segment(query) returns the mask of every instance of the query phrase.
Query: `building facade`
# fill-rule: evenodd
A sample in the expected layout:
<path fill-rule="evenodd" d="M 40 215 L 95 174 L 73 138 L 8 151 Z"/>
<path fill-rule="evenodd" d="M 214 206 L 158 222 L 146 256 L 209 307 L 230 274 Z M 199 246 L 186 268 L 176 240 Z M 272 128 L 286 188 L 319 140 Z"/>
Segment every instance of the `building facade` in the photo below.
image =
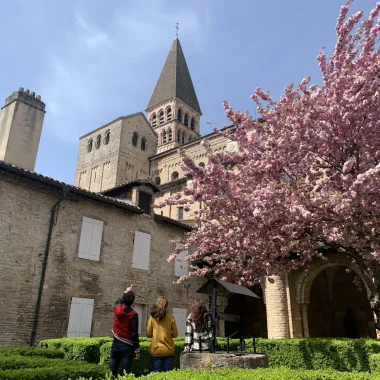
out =
<path fill-rule="evenodd" d="M 140 316 L 140 331 L 143 336 L 150 306 L 158 295 L 166 296 L 182 333 L 189 306 L 199 295 L 195 292 L 204 280 L 198 279 L 176 285 L 178 277 L 187 273 L 186 263 L 165 261 L 173 249 L 169 241 L 184 236 L 196 223 L 195 211 L 203 205 L 194 203 L 188 212 L 182 207 L 167 206 L 155 212 L 151 206 L 192 185 L 182 168 L 178 148 L 182 146 L 198 165 L 207 165 L 205 150 L 199 143 L 207 138 L 213 151 L 236 151 L 236 144 L 214 133 L 204 136 L 200 135 L 201 110 L 180 42 L 176 37 L 145 112 L 120 117 L 80 138 L 74 187 L 33 173 L 45 105 L 30 92 L 18 91 L 8 99 L 0 117 L 0 239 L 1 246 L 0 264 L 0 301 L 3 307 L 0 311 L 0 344 L 17 344 L 34 343 L 43 338 L 66 336 L 102 336 L 110 334 L 113 304 L 121 291 L 132 282 L 137 295 L 135 306 Z M 327 260 L 316 261 L 307 269 L 275 277 L 251 288 L 260 298 L 248 300 L 245 306 L 247 334 L 258 337 L 281 338 L 320 336 L 375 337 L 374 317 L 369 304 L 369 281 L 347 257 L 332 253 Z M 243 304 L 233 296 L 228 299 L 219 299 L 219 310 L 235 314 Z M 220 325 L 220 335 L 230 335 L 238 328 L 231 321 Z M 34 111 L 34 116 L 22 123 L 22 116 Z M 353 281 L 356 275 L 362 285 L 360 290 Z"/>

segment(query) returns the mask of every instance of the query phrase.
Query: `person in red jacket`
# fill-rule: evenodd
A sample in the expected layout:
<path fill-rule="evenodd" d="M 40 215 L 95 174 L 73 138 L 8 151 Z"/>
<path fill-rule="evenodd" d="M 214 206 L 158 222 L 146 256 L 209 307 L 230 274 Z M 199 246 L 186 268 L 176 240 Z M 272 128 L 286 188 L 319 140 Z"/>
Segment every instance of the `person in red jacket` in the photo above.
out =
<path fill-rule="evenodd" d="M 135 294 L 131 291 L 132 284 L 121 296 L 114 306 L 114 319 L 112 332 L 114 337 L 110 357 L 110 369 L 115 377 L 121 362 L 122 364 L 122 369 L 127 373 L 131 372 L 133 357 L 134 352 L 137 360 L 140 359 L 140 352 L 138 328 L 138 313 L 131 307 L 135 299 Z"/>

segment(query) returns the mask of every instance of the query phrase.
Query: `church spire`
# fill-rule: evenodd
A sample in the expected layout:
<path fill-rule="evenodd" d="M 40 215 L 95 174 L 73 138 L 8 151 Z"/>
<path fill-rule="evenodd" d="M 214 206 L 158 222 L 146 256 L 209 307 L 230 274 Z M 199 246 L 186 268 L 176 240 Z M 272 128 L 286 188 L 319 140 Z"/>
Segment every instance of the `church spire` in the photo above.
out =
<path fill-rule="evenodd" d="M 157 83 L 147 107 L 147 111 L 172 98 L 177 98 L 197 112 L 201 115 L 201 110 L 199 104 L 192 81 L 188 67 L 184 56 L 180 42 L 177 36 L 176 36 Z"/>

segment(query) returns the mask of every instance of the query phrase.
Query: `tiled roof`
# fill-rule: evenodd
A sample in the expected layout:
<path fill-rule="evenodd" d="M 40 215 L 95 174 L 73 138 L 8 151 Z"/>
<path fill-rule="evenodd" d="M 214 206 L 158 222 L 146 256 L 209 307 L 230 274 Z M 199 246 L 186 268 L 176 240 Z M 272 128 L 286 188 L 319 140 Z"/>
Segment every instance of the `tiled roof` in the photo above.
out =
<path fill-rule="evenodd" d="M 106 194 L 114 190 L 129 186 L 133 185 L 134 184 L 146 184 L 150 185 L 158 192 L 160 191 L 160 187 L 156 184 L 153 182 L 152 182 L 150 178 L 144 178 L 142 179 L 138 179 L 127 182 L 101 192 L 102 194 Z"/>
<path fill-rule="evenodd" d="M 157 83 L 151 98 L 147 107 L 149 109 L 174 97 L 179 99 L 199 113 L 202 113 L 199 104 L 189 71 L 179 40 L 177 37 L 174 41 Z"/>

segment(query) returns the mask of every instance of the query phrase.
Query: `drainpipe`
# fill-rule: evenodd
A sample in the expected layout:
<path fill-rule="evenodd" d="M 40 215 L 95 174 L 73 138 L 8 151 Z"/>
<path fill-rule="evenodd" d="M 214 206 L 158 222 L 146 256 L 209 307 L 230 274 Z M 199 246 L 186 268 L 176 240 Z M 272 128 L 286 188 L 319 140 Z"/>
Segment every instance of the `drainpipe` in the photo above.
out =
<path fill-rule="evenodd" d="M 58 200 L 51 209 L 51 213 L 48 234 L 43 263 L 38 294 L 35 310 L 30 342 L 30 346 L 34 346 L 36 337 L 38 322 L 43 290 L 44 282 L 45 278 L 48 259 L 50 248 L 51 239 L 53 230 L 56 213 L 59 206 L 61 202 L 65 199 L 67 194 L 69 190 L 67 186 L 63 186 L 61 190 L 60 196 Z"/>

